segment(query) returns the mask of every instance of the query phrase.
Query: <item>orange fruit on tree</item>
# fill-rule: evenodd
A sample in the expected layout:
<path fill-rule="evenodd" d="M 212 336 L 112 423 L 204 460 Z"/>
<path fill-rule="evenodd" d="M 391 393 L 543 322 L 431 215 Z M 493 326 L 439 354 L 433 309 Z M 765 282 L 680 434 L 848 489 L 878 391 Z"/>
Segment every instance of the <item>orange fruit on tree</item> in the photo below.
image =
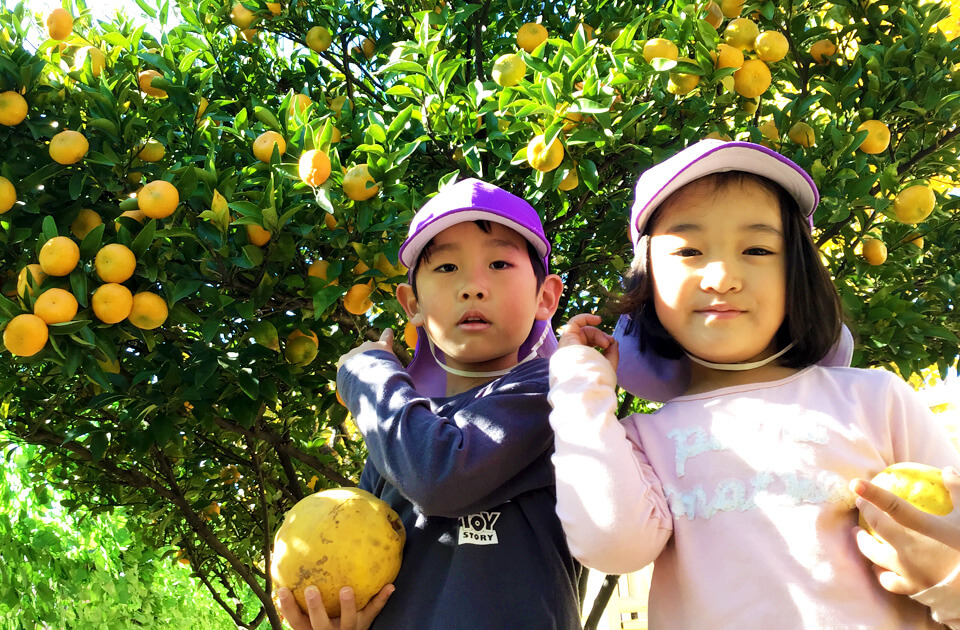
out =
<path fill-rule="evenodd" d="M 891 137 L 889 127 L 881 121 L 872 119 L 863 122 L 858 126 L 857 131 L 867 131 L 868 134 L 859 147 L 860 150 L 868 154 L 877 154 L 881 153 L 887 149 L 889 145 Z"/>
<path fill-rule="evenodd" d="M 87 59 L 89 59 L 91 72 L 94 77 L 99 77 L 106 65 L 106 59 L 104 53 L 99 48 L 92 46 L 84 46 L 79 49 L 75 55 L 74 62 L 74 70 L 79 71 L 85 66 Z"/>
<path fill-rule="evenodd" d="M 518 30 L 516 37 L 517 45 L 522 49 L 528 53 L 533 53 L 536 48 L 542 43 L 548 39 L 548 33 L 546 29 L 543 25 L 535 23 L 524 23 Z"/>
<path fill-rule="evenodd" d="M 71 14 L 63 8 L 58 7 L 49 12 L 46 18 L 47 31 L 50 38 L 61 41 L 66 39 L 72 32 L 74 19 Z"/>
<path fill-rule="evenodd" d="M 405 324 L 403 334 L 403 339 L 404 343 L 409 349 L 413 350 L 416 348 L 418 337 L 418 327 L 408 321 Z"/>
<path fill-rule="evenodd" d="M 133 305 L 133 296 L 130 290 L 122 284 L 116 283 L 106 283 L 96 289 L 91 298 L 91 305 L 96 317 L 106 324 L 113 324 L 121 322 L 130 315 Z"/>
<path fill-rule="evenodd" d="M 331 281 L 328 280 L 328 274 L 329 262 L 324 260 L 318 260 L 311 263 L 308 267 L 307 273 L 309 277 L 314 277 L 322 279 L 329 285 L 337 285 L 339 282 L 338 278 L 335 278 Z"/>
<path fill-rule="evenodd" d="M 278 2 L 267 2 L 266 5 L 271 14 L 275 16 L 280 14 L 282 11 L 282 4 Z"/>
<path fill-rule="evenodd" d="M 762 136 L 767 139 L 775 142 L 780 140 L 780 135 L 775 122 L 772 120 L 767 120 L 760 124 L 758 128 Z"/>
<path fill-rule="evenodd" d="M 134 294 L 132 300 L 132 306 L 127 319 L 135 326 L 140 329 L 149 330 L 155 329 L 165 322 L 169 314 L 167 303 L 163 297 L 155 293 L 145 291 Z"/>
<path fill-rule="evenodd" d="M 569 170 L 567 174 L 557 185 L 558 189 L 564 191 L 569 191 L 575 189 L 579 184 L 579 179 L 576 165 L 574 164 Z"/>
<path fill-rule="evenodd" d="M 827 39 L 821 39 L 813 43 L 810 48 L 810 53 L 816 63 L 824 66 L 830 62 L 830 57 L 836 54 L 837 48 L 833 42 Z"/>
<path fill-rule="evenodd" d="M 271 237 L 271 233 L 259 225 L 253 224 L 246 224 L 245 227 L 248 238 L 251 244 L 261 247 L 267 244 Z"/>
<path fill-rule="evenodd" d="M 313 51 L 318 53 L 326 51 L 329 47 L 332 41 L 332 36 L 328 29 L 322 26 L 313 26 L 307 32 L 305 40 L 306 45 Z"/>
<path fill-rule="evenodd" d="M 136 258 L 133 252 L 125 245 L 118 243 L 111 243 L 102 247 L 97 253 L 94 260 L 94 268 L 101 280 L 107 283 L 119 283 L 124 282 L 133 276 L 136 266 Z"/>
<path fill-rule="evenodd" d="M 48 328 L 41 318 L 33 314 L 20 314 L 10 320 L 3 332 L 3 342 L 6 349 L 16 356 L 27 357 L 35 355 L 43 349 L 48 339 Z"/>
<path fill-rule="evenodd" d="M 373 291 L 374 285 L 372 280 L 367 283 L 353 285 L 344 296 L 343 300 L 344 308 L 350 313 L 357 315 L 361 315 L 367 312 L 374 305 L 370 297 Z"/>
<path fill-rule="evenodd" d="M 17 294 L 21 297 L 26 297 L 27 294 L 33 294 L 35 287 L 39 286 L 47 276 L 38 263 L 30 263 L 21 269 L 18 275 L 17 284 Z"/>
<path fill-rule="evenodd" d="M 300 93 L 295 93 L 292 98 L 288 108 L 288 115 L 293 117 L 296 112 L 298 114 L 302 117 L 309 107 L 309 106 L 313 104 L 313 100 L 308 95 Z"/>
<path fill-rule="evenodd" d="M 544 172 L 548 172 L 557 168 L 563 160 L 564 154 L 564 149 L 559 137 L 555 137 L 548 147 L 544 134 L 539 134 L 531 139 L 527 146 L 527 162 L 535 169 Z"/>
<path fill-rule="evenodd" d="M 284 153 L 286 148 L 286 143 L 283 137 L 278 133 L 274 131 L 266 131 L 259 135 L 254 142 L 253 147 L 254 156 L 261 161 L 269 164 L 275 147 L 281 157 Z"/>
<path fill-rule="evenodd" d="M 648 63 L 657 58 L 664 58 L 676 61 L 679 54 L 679 50 L 675 43 L 665 38 L 653 38 L 645 41 L 642 51 L 643 57 Z"/>
<path fill-rule="evenodd" d="M 737 93 L 746 98 L 751 99 L 755 98 L 767 91 L 772 81 L 772 77 L 769 69 L 764 61 L 757 59 L 747 59 L 743 64 L 733 75 L 734 79 L 734 89 Z"/>
<path fill-rule="evenodd" d="M 787 38 L 781 33 L 777 31 L 764 31 L 759 34 L 756 39 L 754 45 L 754 49 L 759 59 L 769 63 L 773 63 L 782 60 L 787 54 L 789 50 L 789 44 Z"/>
<path fill-rule="evenodd" d="M 315 339 L 302 334 L 298 337 L 291 334 L 286 343 L 284 349 L 284 357 L 290 363 L 299 366 L 305 366 L 312 362 L 316 357 L 318 353 L 318 345 Z"/>
<path fill-rule="evenodd" d="M 161 88 L 153 87 L 152 83 L 154 79 L 164 77 L 161 73 L 156 70 L 151 69 L 142 71 L 138 75 L 138 82 L 140 90 L 146 95 L 158 98 L 163 98 L 167 97 L 167 92 Z"/>
<path fill-rule="evenodd" d="M 256 18 L 256 15 L 250 10 L 244 7 L 239 1 L 232 6 L 230 17 L 233 24 L 242 30 L 248 29 Z"/>
<path fill-rule="evenodd" d="M 49 155 L 56 162 L 62 165 L 70 165 L 79 162 L 86 154 L 89 149 L 89 144 L 84 135 L 79 132 L 70 130 L 64 130 L 53 136 L 50 142 L 49 149 Z"/>
<path fill-rule="evenodd" d="M 670 72 L 667 87 L 667 91 L 672 94 L 680 96 L 688 93 L 695 89 L 698 84 L 700 79 L 700 75 L 684 72 Z M 691 58 L 679 58 L 678 61 L 689 63 L 696 63 Z"/>
<path fill-rule="evenodd" d="M 340 118 L 342 115 L 344 107 L 352 111 L 353 107 L 349 98 L 345 95 L 340 95 L 328 100 L 328 105 L 333 112 L 336 118 Z"/>
<path fill-rule="evenodd" d="M 123 217 L 127 217 L 132 219 L 136 221 L 141 224 L 145 221 L 146 216 L 140 209 L 135 209 L 126 211 L 120 214 L 118 218 Z M 119 231 L 122 225 L 119 221 L 115 221 L 114 224 L 116 230 Z"/>
<path fill-rule="evenodd" d="M 331 170 L 331 164 L 329 158 L 325 152 L 315 149 L 304 152 L 298 162 L 298 171 L 301 181 L 312 187 L 316 187 L 322 185 L 329 177 Z"/>
<path fill-rule="evenodd" d="M 509 53 L 499 56 L 493 66 L 491 74 L 494 81 L 502 87 L 509 87 L 517 85 L 524 76 L 526 72 L 526 63 L 520 55 L 513 53 Z"/>
<path fill-rule="evenodd" d="M 740 69 L 744 63 L 744 57 L 741 50 L 725 43 L 719 43 L 714 57 L 715 69 L 728 68 Z"/>
<path fill-rule="evenodd" d="M 22 122 L 26 117 L 28 110 L 28 106 L 26 100 L 18 93 L 11 90 L 0 93 L 0 124 L 7 126 L 13 126 Z"/>
<path fill-rule="evenodd" d="M 145 162 L 156 162 L 160 160 L 164 157 L 165 153 L 164 145 L 152 138 L 151 138 L 146 141 L 141 149 L 138 153 L 138 157 Z"/>
<path fill-rule="evenodd" d="M 715 28 L 713 29 L 718 29 L 722 23 L 724 18 L 723 12 L 720 6 L 712 0 L 710 0 L 703 8 L 704 13 L 702 19 Z"/>
<path fill-rule="evenodd" d="M 17 194 L 15 188 L 10 180 L 0 175 L 0 214 L 6 213 L 14 206 L 17 199 Z"/>
<path fill-rule="evenodd" d="M 804 122 L 800 121 L 792 125 L 788 132 L 788 138 L 795 143 L 801 146 L 810 147 L 814 145 L 815 141 L 815 133 L 812 127 Z"/>
<path fill-rule="evenodd" d="M 862 243 L 861 254 L 868 264 L 876 266 L 884 263 L 887 258 L 887 248 L 885 244 L 881 239 L 872 236 L 863 239 Z"/>
<path fill-rule="evenodd" d="M 936 197 L 934 191 L 926 185 L 920 184 L 915 184 L 900 191 L 894 200 L 894 211 L 898 220 L 903 223 L 914 224 L 924 221 L 932 212 L 936 203 Z"/>
<path fill-rule="evenodd" d="M 39 264 L 44 273 L 51 276 L 65 276 L 71 273 L 76 267 L 79 261 L 80 254 L 79 247 L 70 237 L 62 236 L 56 236 L 46 241 L 41 248 L 39 254 Z"/>
<path fill-rule="evenodd" d="M 50 288 L 45 291 L 35 300 L 33 310 L 47 325 L 72 321 L 78 311 L 78 302 L 72 293 L 64 289 L 58 288 Z"/>
<path fill-rule="evenodd" d="M 758 25 L 752 20 L 748 18 L 738 17 L 730 21 L 723 33 L 724 42 L 741 50 L 753 50 L 756 40 L 760 33 Z"/>
<path fill-rule="evenodd" d="M 370 59 L 373 55 L 375 50 L 375 42 L 371 39 L 369 37 L 365 37 L 361 43 L 360 49 L 366 59 Z"/>
<path fill-rule="evenodd" d="M 143 186 L 137 194 L 138 206 L 146 217 L 159 219 L 166 218 L 174 212 L 179 204 L 179 191 L 173 184 L 164 180 L 155 180 Z"/>
<path fill-rule="evenodd" d="M 317 334 L 313 331 L 309 331 L 305 332 L 299 329 L 296 329 L 288 335 L 287 342 L 292 341 L 298 338 L 303 337 L 307 338 L 313 341 L 314 344 L 318 344 L 318 338 Z"/>
<path fill-rule="evenodd" d="M 736 18 L 740 16 L 745 0 L 720 0 L 719 5 L 723 16 L 727 18 Z"/>
<path fill-rule="evenodd" d="M 376 195 L 379 191 L 379 184 L 375 183 L 366 163 L 353 166 L 344 174 L 343 183 L 343 192 L 351 199 L 357 201 L 362 201 L 370 198 Z"/>

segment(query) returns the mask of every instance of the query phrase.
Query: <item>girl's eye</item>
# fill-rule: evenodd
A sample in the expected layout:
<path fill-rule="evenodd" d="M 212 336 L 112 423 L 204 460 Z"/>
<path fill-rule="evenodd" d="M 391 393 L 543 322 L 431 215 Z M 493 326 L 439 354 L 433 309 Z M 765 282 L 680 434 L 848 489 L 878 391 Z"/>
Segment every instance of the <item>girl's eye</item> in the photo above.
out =
<path fill-rule="evenodd" d="M 748 248 L 744 253 L 751 256 L 765 256 L 774 255 L 772 251 L 763 247 L 755 247 L 751 248 Z"/>
<path fill-rule="evenodd" d="M 698 255 L 702 252 L 694 248 L 690 247 L 683 247 L 685 248 L 680 248 L 674 251 L 674 255 L 682 257 L 689 257 Z"/>
<path fill-rule="evenodd" d="M 506 261 L 496 261 L 491 263 L 490 268 L 497 270 L 501 270 L 506 269 L 510 267 L 510 263 Z"/>

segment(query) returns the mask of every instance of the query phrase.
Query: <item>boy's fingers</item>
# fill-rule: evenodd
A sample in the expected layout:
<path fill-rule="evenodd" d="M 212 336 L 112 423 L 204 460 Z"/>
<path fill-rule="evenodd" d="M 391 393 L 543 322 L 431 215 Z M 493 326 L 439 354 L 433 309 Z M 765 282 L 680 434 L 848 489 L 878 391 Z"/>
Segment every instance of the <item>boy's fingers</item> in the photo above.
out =
<path fill-rule="evenodd" d="M 360 613 L 360 618 L 361 624 L 357 628 L 364 628 L 369 627 L 373 620 L 382 610 L 390 596 L 395 590 L 394 584 L 387 584 L 381 590 L 373 599 L 369 601 L 367 605 Z"/>
<path fill-rule="evenodd" d="M 312 630 L 309 619 L 301 610 L 292 593 L 288 588 L 281 588 L 278 592 L 278 597 L 280 605 L 280 611 L 291 628 L 295 630 Z"/>
<path fill-rule="evenodd" d="M 394 337 L 394 333 L 393 329 L 388 327 L 384 329 L 380 336 L 379 341 L 386 344 L 388 346 L 392 346 L 393 341 Z"/>
<path fill-rule="evenodd" d="M 345 586 L 340 589 L 339 593 L 340 609 L 341 607 L 339 628 L 342 630 L 354 630 L 357 625 L 357 614 L 355 596 L 353 589 L 349 586 Z"/>
<path fill-rule="evenodd" d="M 317 587 L 311 585 L 306 588 L 304 593 L 307 605 L 310 622 L 313 630 L 323 630 L 329 627 L 329 620 L 321 596 Z"/>

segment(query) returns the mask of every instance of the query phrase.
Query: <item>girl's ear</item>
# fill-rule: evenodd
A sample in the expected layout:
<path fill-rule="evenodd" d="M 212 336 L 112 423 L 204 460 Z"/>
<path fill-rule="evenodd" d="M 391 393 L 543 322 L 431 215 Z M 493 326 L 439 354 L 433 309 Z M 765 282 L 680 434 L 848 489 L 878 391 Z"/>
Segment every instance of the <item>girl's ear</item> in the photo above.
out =
<path fill-rule="evenodd" d="M 402 283 L 397 286 L 396 293 L 398 301 L 403 308 L 410 322 L 415 326 L 420 326 L 424 325 L 423 315 L 420 312 L 418 301 L 410 284 L 406 283 Z"/>
<path fill-rule="evenodd" d="M 546 277 L 540 290 L 539 298 L 539 302 L 536 315 L 536 320 L 551 320 L 558 307 L 560 298 L 563 291 L 563 282 L 559 275 L 555 274 L 551 274 Z"/>

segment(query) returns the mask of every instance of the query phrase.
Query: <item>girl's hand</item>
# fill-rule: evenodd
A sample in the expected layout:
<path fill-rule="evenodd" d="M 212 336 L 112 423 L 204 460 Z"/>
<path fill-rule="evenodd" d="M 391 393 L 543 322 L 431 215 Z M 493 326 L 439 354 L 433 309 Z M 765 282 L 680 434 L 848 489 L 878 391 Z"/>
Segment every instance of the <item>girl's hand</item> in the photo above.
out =
<path fill-rule="evenodd" d="M 599 316 L 592 314 L 579 314 L 570 319 L 568 323 L 560 328 L 559 346 L 582 345 L 598 348 L 614 369 L 616 370 L 619 358 L 618 345 L 614 337 L 594 327 L 602 321 Z"/>
<path fill-rule="evenodd" d="M 357 612 L 354 593 L 351 587 L 343 587 L 339 593 L 341 609 L 341 617 L 332 619 L 328 617 L 319 592 L 314 586 L 308 586 L 305 591 L 308 613 L 304 614 L 299 607 L 292 592 L 286 588 L 279 589 L 280 612 L 293 630 L 367 630 L 386 603 L 394 588 L 393 584 L 388 584 L 361 610 Z"/>
<path fill-rule="evenodd" d="M 874 569 L 882 586 L 892 593 L 913 595 L 940 582 L 951 574 L 960 564 L 960 477 L 951 467 L 943 469 L 943 480 L 950 493 L 955 507 L 952 513 L 945 516 L 938 516 L 922 512 L 901 498 L 865 480 L 855 478 L 849 486 L 857 496 L 857 505 L 864 519 L 883 540 L 878 540 L 860 528 L 855 528 L 857 543 L 862 553 L 875 564 Z"/>

